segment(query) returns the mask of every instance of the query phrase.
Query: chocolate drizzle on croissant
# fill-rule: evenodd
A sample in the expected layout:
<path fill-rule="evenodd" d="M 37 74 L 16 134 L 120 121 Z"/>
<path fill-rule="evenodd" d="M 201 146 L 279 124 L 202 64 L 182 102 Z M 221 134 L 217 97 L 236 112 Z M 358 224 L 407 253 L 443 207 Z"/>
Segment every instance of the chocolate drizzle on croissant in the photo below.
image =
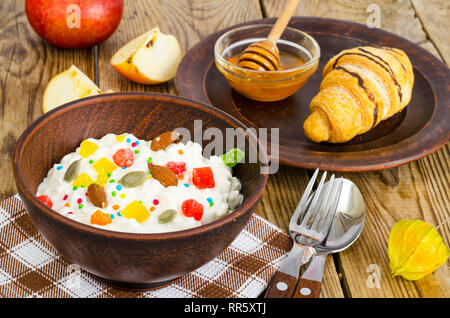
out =
<path fill-rule="evenodd" d="M 407 56 L 403 51 L 392 48 L 380 48 L 367 46 L 345 50 L 332 58 L 324 68 L 322 81 L 319 93 L 312 99 L 310 106 L 310 114 L 303 125 L 305 134 L 309 139 L 315 142 L 325 141 L 335 143 L 345 142 L 360 134 L 364 133 L 376 126 L 379 122 L 388 118 L 402 110 L 410 101 L 414 78 L 412 66 Z"/>
<path fill-rule="evenodd" d="M 377 122 L 378 109 L 378 105 L 374 97 L 370 91 L 369 91 L 366 86 L 365 88 L 364 81 L 361 76 L 360 77 L 357 73 L 348 71 L 348 70 L 343 67 L 340 66 L 336 67 L 333 66 L 334 69 L 341 70 L 349 74 L 354 77 L 358 80 L 358 85 L 367 93 L 368 97 L 375 105 L 374 112 L 373 110 L 374 117 L 373 126 L 375 126 Z"/>

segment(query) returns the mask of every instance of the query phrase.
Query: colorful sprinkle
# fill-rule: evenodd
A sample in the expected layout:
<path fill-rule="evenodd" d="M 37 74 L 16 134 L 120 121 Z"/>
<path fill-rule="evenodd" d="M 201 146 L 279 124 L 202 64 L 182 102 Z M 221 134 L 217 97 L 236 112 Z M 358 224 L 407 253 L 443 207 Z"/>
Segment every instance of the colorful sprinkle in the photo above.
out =
<path fill-rule="evenodd" d="M 151 208 L 150 206 L 150 210 L 152 213 L 155 209 L 156 208 L 152 206 Z"/>
<path fill-rule="evenodd" d="M 153 203 L 154 205 L 158 205 L 159 204 L 159 200 L 155 199 L 154 198 Z"/>
<path fill-rule="evenodd" d="M 178 152 L 181 156 L 184 152 L 182 151 L 184 150 L 179 149 Z"/>
<path fill-rule="evenodd" d="M 139 150 L 134 150 L 134 153 L 137 154 L 139 153 Z"/>
<path fill-rule="evenodd" d="M 68 215 L 73 214 L 73 212 L 69 212 L 66 214 L 70 214 Z"/>
<path fill-rule="evenodd" d="M 60 166 L 57 166 L 56 169 L 58 170 L 60 170 L 64 167 Z"/>
<path fill-rule="evenodd" d="M 77 186 L 73 186 L 73 190 L 77 190 L 78 187 Z"/>
<path fill-rule="evenodd" d="M 117 213 L 118 216 L 122 216 L 119 210 Z"/>
<path fill-rule="evenodd" d="M 78 207 L 80 209 L 82 209 L 84 205 L 83 204 L 79 204 Z"/>
<path fill-rule="evenodd" d="M 124 199 L 126 196 L 125 192 L 124 194 L 123 192 L 120 196 L 121 199 Z"/>
<path fill-rule="evenodd" d="M 64 194 L 63 200 L 67 200 L 68 196 L 67 193 L 65 196 Z"/>
<path fill-rule="evenodd" d="M 122 168 L 123 170 L 127 168 L 128 167 L 124 166 Z"/>
<path fill-rule="evenodd" d="M 70 204 L 69 203 L 65 203 L 65 207 L 70 207 Z"/>
<path fill-rule="evenodd" d="M 184 175 L 179 175 L 178 178 L 180 180 L 184 180 Z"/>
<path fill-rule="evenodd" d="M 109 183 L 114 183 L 115 181 L 115 179 L 111 179 L 110 181 L 109 179 Z"/>
<path fill-rule="evenodd" d="M 139 141 L 137 139 L 135 143 L 137 144 L 135 145 L 139 145 Z"/>
<path fill-rule="evenodd" d="M 116 196 L 116 192 L 114 191 L 113 190 L 111 194 L 113 197 Z"/>
<path fill-rule="evenodd" d="M 94 162 L 94 160 L 90 159 L 89 162 L 89 164 L 93 164 Z"/>
<path fill-rule="evenodd" d="M 81 198 L 80 197 L 77 201 L 78 204 L 81 204 L 83 202 Z"/>
<path fill-rule="evenodd" d="M 214 202 L 209 202 L 210 207 L 212 207 L 214 204 Z"/>
<path fill-rule="evenodd" d="M 118 135 L 120 136 L 116 136 L 116 138 L 119 142 L 123 142 L 125 138 L 125 136 L 123 135 Z"/>
<path fill-rule="evenodd" d="M 107 174 L 108 177 L 111 177 L 111 173 L 109 171 Z"/>
<path fill-rule="evenodd" d="M 115 210 L 118 210 L 119 209 L 119 205 L 114 205 L 111 207 Z"/>
<path fill-rule="evenodd" d="M 126 140 L 127 143 L 130 143 L 131 141 L 130 137 L 129 139 L 128 137 Z"/>
<path fill-rule="evenodd" d="M 206 199 L 208 202 L 212 202 L 213 201 L 211 197 L 209 197 Z"/>
<path fill-rule="evenodd" d="M 131 145 L 132 147 L 136 147 L 137 146 L 136 142 L 133 142 Z"/>
<path fill-rule="evenodd" d="M 114 214 L 110 214 L 111 219 L 114 219 Z"/>
<path fill-rule="evenodd" d="M 190 185 L 186 183 L 184 185 L 185 187 L 189 187 Z"/>
<path fill-rule="evenodd" d="M 120 191 L 122 190 L 122 187 L 119 183 L 116 187 L 117 190 Z"/>

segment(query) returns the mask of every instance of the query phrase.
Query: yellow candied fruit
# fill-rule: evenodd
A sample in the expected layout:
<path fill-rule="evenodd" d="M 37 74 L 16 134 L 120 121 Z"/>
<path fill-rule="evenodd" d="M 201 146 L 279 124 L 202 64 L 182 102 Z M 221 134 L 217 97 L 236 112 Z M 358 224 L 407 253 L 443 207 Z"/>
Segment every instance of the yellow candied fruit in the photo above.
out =
<path fill-rule="evenodd" d="M 84 173 L 83 173 L 78 176 L 78 178 L 73 182 L 72 186 L 80 187 L 83 186 L 87 188 L 90 185 L 94 182 L 88 174 Z"/>
<path fill-rule="evenodd" d="M 147 220 L 150 215 L 150 214 L 142 203 L 138 201 L 134 200 L 121 211 L 121 215 L 127 218 L 133 218 L 140 223 L 145 222 L 143 221 Z"/>
<path fill-rule="evenodd" d="M 95 152 L 98 148 L 98 145 L 90 141 L 86 140 L 85 140 L 81 143 L 80 148 L 80 156 L 84 158 L 86 158 L 90 156 L 95 153 Z"/>
<path fill-rule="evenodd" d="M 116 136 L 116 138 L 119 142 L 123 142 L 125 138 L 125 136 L 123 135 L 120 135 Z"/>
<path fill-rule="evenodd" d="M 107 158 L 105 156 L 94 163 L 92 166 L 99 174 L 103 174 L 103 173 L 107 174 L 113 172 L 117 167 L 116 165 Z"/>
<path fill-rule="evenodd" d="M 108 181 L 109 177 L 108 177 L 107 173 L 99 173 L 97 177 L 97 179 L 96 183 L 97 183 L 102 186 L 105 186 Z"/>

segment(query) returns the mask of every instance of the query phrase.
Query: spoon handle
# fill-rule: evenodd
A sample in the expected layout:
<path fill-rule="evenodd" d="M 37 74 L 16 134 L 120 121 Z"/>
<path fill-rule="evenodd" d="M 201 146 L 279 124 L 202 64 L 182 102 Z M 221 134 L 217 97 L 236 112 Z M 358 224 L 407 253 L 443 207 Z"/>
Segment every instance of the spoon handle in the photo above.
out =
<path fill-rule="evenodd" d="M 289 1 L 284 8 L 267 38 L 270 41 L 275 45 L 278 41 L 283 32 L 287 25 L 290 19 L 297 7 L 300 1 L 301 0 L 289 0 Z"/>
<path fill-rule="evenodd" d="M 298 282 L 293 296 L 295 298 L 319 298 L 321 289 L 321 283 L 323 275 L 326 259 L 328 254 L 318 254 L 314 256 L 310 264 L 307 269 L 301 277 Z"/>

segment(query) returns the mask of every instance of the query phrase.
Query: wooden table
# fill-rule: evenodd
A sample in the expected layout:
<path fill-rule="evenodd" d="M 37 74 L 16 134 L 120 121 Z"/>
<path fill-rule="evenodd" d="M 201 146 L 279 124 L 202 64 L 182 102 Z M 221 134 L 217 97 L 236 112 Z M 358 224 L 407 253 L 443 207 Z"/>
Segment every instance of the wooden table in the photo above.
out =
<path fill-rule="evenodd" d="M 278 0 L 139 0 L 127 1 L 123 19 L 119 28 L 113 36 L 96 48 L 81 50 L 63 50 L 50 46 L 38 37 L 29 26 L 24 10 L 24 0 L 1 0 L 0 5 L 0 104 L 1 108 L 0 133 L 0 200 L 16 193 L 11 164 L 15 143 L 24 129 L 42 114 L 41 106 L 43 92 L 51 77 L 74 64 L 98 83 L 101 89 L 119 91 L 154 91 L 176 94 L 173 81 L 156 86 L 145 86 L 133 83 L 122 77 L 110 66 L 109 61 L 113 53 L 126 42 L 157 25 L 166 33 L 171 33 L 177 36 L 184 52 L 206 36 L 221 29 L 239 23 L 260 18 L 277 16 L 286 1 Z M 401 219 L 422 219 L 436 227 L 450 217 L 450 149 L 448 145 L 440 150 L 420 160 L 392 169 L 374 172 L 340 174 L 356 183 L 362 192 L 367 206 L 367 217 L 363 233 L 356 243 L 344 252 L 328 257 L 321 296 L 326 297 L 450 297 L 449 261 L 434 273 L 416 282 L 390 277 L 387 243 L 391 227 Z M 374 11 L 368 6 L 374 2 L 380 6 L 381 28 L 394 32 L 424 47 L 446 63 L 450 64 L 450 6 L 447 0 L 364 0 L 360 1 L 340 0 L 302 0 L 296 15 L 329 17 L 364 23 Z M 256 213 L 287 231 L 290 217 L 309 178 L 306 170 L 282 166 L 277 174 L 271 176 Z M 445 222 L 438 228 L 446 243 L 450 244 L 450 222 Z"/>

